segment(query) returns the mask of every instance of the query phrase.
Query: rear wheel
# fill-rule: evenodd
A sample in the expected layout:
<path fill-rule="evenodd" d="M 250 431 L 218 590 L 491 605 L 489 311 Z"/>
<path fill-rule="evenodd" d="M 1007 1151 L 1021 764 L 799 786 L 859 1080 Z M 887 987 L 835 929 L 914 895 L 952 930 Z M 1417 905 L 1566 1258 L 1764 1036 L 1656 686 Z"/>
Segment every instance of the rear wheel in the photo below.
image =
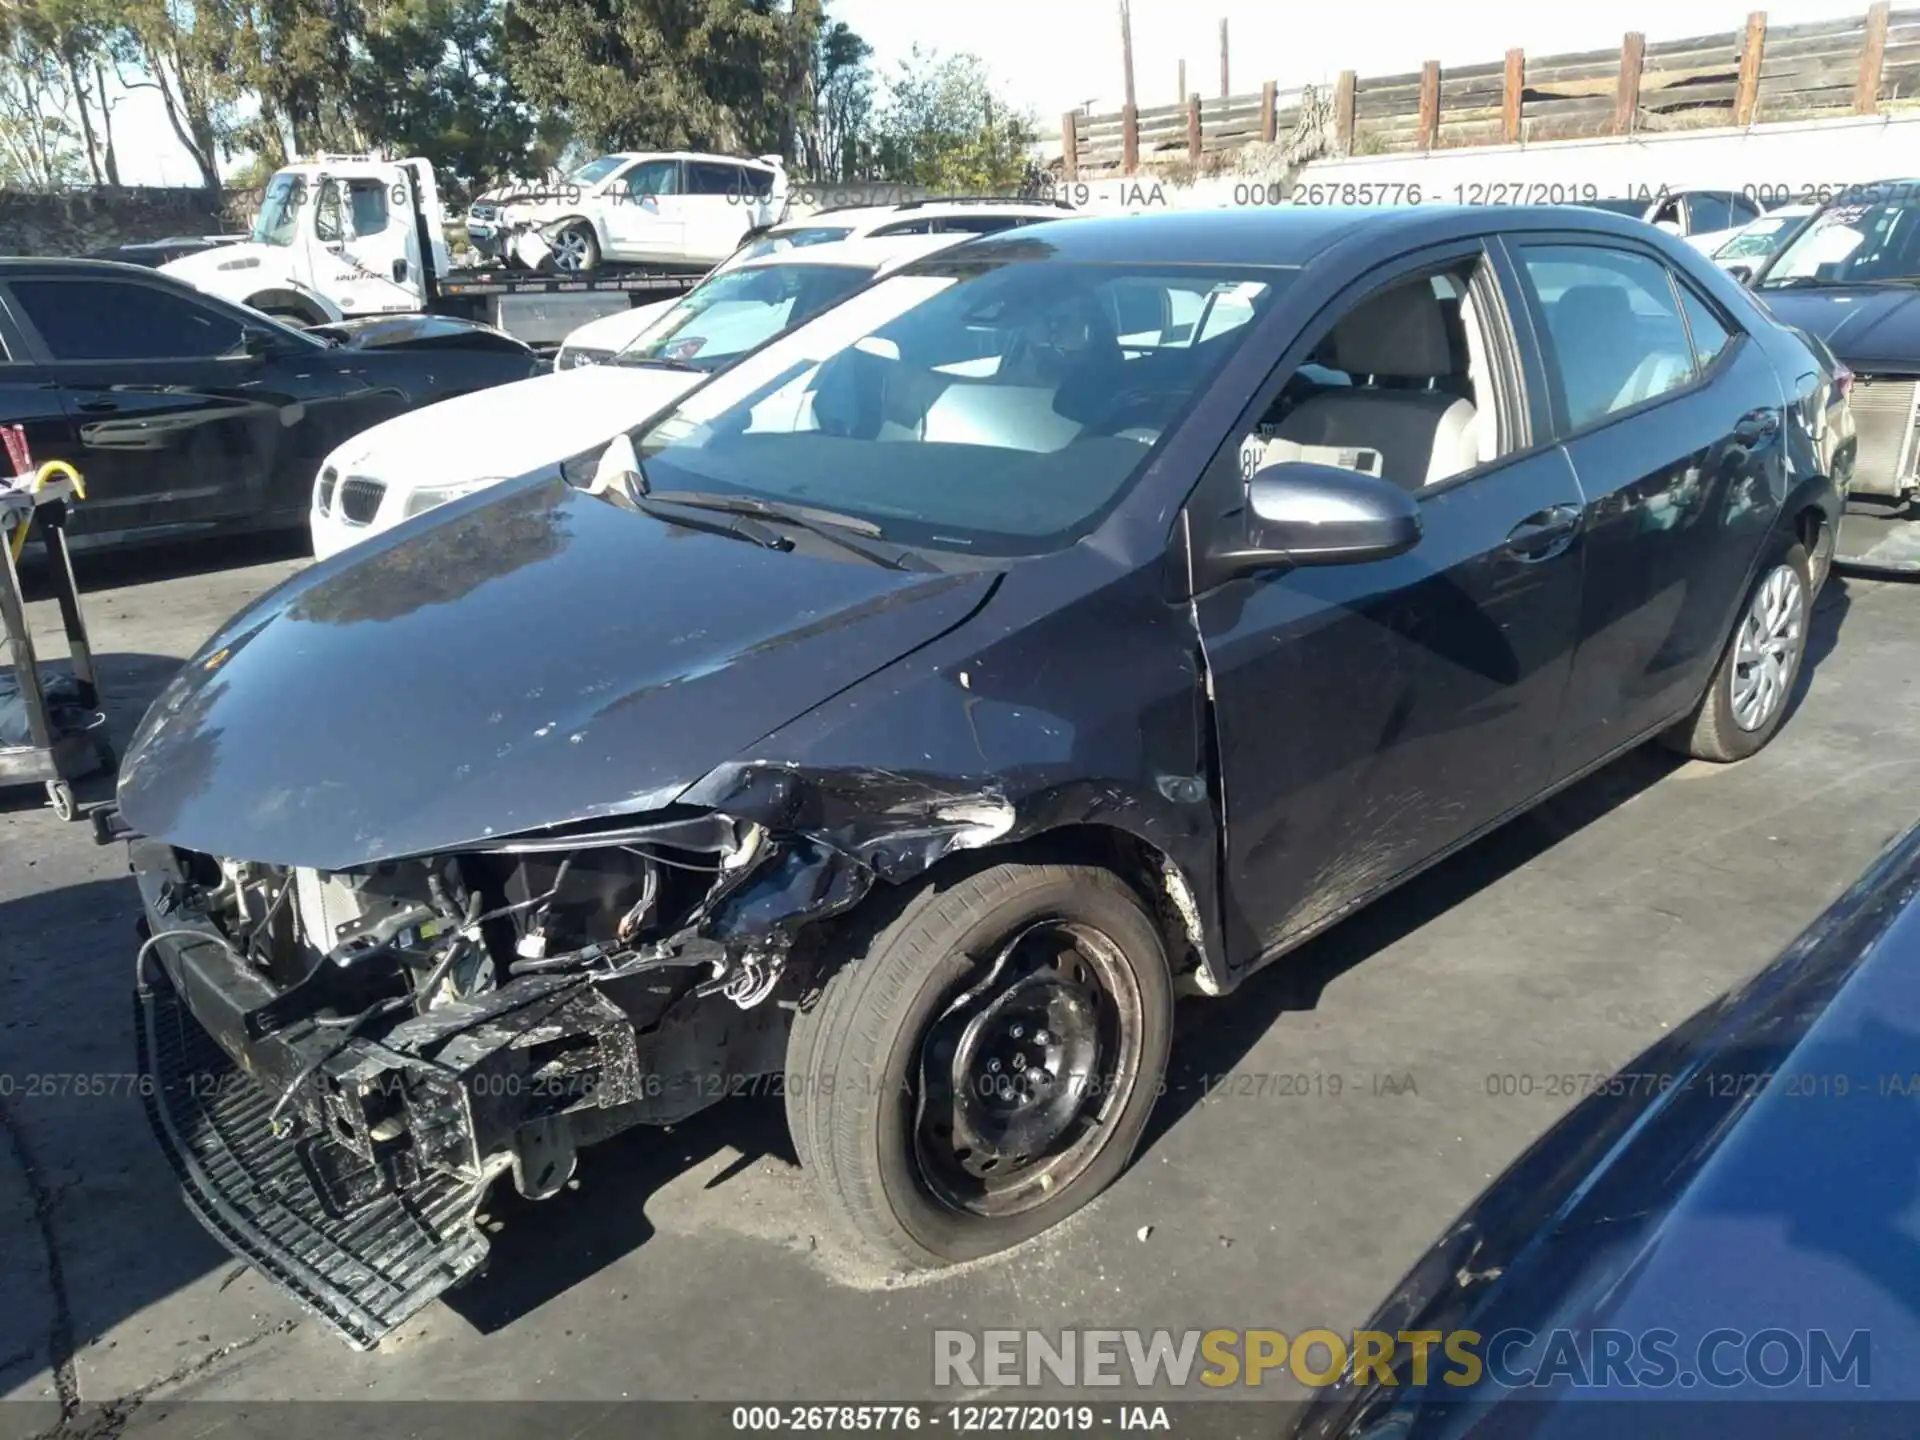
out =
<path fill-rule="evenodd" d="M 1662 737 L 1670 747 L 1697 758 L 1724 763 L 1744 759 L 1766 746 L 1783 722 L 1805 654 L 1814 590 L 1807 551 L 1797 542 L 1778 551 L 1761 569 L 1706 693 L 1693 715 Z"/>
<path fill-rule="evenodd" d="M 897 1264 L 928 1268 L 988 1255 L 1042 1232 L 1099 1194 L 1124 1170 L 1163 1084 L 1171 1033 L 1172 989 L 1160 932 L 1134 893 L 1111 872 L 1087 866 L 1001 864 L 918 895 L 828 982 L 814 1005 L 797 1015 L 788 1053 L 787 1107 L 797 1149 L 836 1215 L 871 1256 Z"/>

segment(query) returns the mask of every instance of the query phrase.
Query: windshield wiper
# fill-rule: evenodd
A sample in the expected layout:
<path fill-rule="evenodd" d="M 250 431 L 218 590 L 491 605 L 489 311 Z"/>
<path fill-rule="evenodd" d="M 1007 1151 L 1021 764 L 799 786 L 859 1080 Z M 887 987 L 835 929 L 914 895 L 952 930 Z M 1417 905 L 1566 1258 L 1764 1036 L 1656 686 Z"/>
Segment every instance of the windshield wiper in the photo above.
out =
<path fill-rule="evenodd" d="M 908 550 L 882 550 L 862 543 L 857 537 L 884 540 L 884 532 L 877 524 L 855 517 L 815 507 L 754 497 L 698 491 L 649 491 L 646 499 L 748 517 L 758 517 L 799 527 L 871 562 L 893 570 L 923 570 L 932 568 Z"/>
<path fill-rule="evenodd" d="M 671 497 L 643 494 L 626 497 L 634 507 L 656 518 L 706 533 L 737 538 L 762 547 L 784 552 L 793 549 L 793 542 L 770 527 L 744 514 L 719 522 L 677 512 L 682 509 L 699 509 L 708 507 L 687 506 Z"/>

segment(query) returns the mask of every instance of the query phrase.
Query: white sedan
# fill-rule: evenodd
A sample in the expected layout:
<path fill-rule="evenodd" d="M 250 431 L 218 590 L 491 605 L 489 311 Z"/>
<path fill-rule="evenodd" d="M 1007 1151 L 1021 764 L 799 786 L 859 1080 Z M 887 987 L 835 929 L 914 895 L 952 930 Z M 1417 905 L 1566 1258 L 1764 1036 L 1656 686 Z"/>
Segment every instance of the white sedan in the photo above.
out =
<path fill-rule="evenodd" d="M 717 275 L 776 252 L 861 239 L 943 236 L 950 242 L 1032 224 L 1069 218 L 1078 213 L 1061 203 L 987 197 L 966 199 L 908 201 L 894 204 L 830 209 L 781 223 L 749 239 L 711 273 Z M 554 361 L 557 371 L 601 363 L 640 338 L 676 301 L 668 300 L 619 312 L 580 326 L 566 336 Z"/>
<path fill-rule="evenodd" d="M 472 491 L 565 459 L 661 413 L 699 383 L 781 332 L 836 303 L 881 273 L 972 238 L 964 233 L 841 242 L 769 254 L 713 275 L 689 292 L 609 363 L 559 372 L 479 391 L 396 416 L 345 441 L 325 459 L 315 482 L 310 517 L 314 554 L 321 560 Z"/>
<path fill-rule="evenodd" d="M 1710 253 L 1711 260 L 1722 269 L 1744 268 L 1750 273 L 1756 272 L 1764 262 L 1793 239 L 1819 208 L 1815 203 L 1783 205 L 1770 211 L 1738 230 Z"/>

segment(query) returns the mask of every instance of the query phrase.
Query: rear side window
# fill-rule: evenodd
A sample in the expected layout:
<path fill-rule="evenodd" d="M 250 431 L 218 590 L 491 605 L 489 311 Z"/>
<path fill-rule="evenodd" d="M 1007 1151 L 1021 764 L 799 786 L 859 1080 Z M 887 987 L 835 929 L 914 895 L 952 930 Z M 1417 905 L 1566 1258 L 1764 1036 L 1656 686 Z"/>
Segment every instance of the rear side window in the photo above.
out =
<path fill-rule="evenodd" d="M 1669 272 L 1663 264 L 1639 252 L 1584 245 L 1522 245 L 1517 252 L 1538 313 L 1544 356 L 1564 427 L 1578 429 L 1691 382 L 1696 373 L 1694 355 Z"/>
<path fill-rule="evenodd" d="M 1682 283 L 1678 288 L 1692 340 L 1697 369 L 1702 373 L 1708 370 L 1731 339 L 1731 334 L 1727 327 L 1702 299 Z"/>
<path fill-rule="evenodd" d="M 764 199 L 772 196 L 774 184 L 774 175 L 771 170 L 756 166 L 740 166 L 740 182 L 745 188 L 745 193 L 755 198 Z"/>
<path fill-rule="evenodd" d="M 898 222 L 882 227 L 871 233 L 877 238 L 882 238 L 906 235 L 922 235 L 934 233 L 936 221 L 922 218 L 918 220 Z"/>
<path fill-rule="evenodd" d="M 688 162 L 688 194 L 707 196 L 740 196 L 747 193 L 745 175 L 740 167 L 712 162 Z"/>
<path fill-rule="evenodd" d="M 1030 223 L 1026 217 L 983 215 L 950 216 L 939 223 L 939 230 L 943 233 L 963 233 L 977 235 L 993 234 Z"/>
<path fill-rule="evenodd" d="M 23 280 L 12 282 L 12 294 L 57 361 L 123 361 L 216 357 L 233 351 L 243 336 L 239 322 L 163 289 L 108 279 L 90 279 L 85 281 Z"/>

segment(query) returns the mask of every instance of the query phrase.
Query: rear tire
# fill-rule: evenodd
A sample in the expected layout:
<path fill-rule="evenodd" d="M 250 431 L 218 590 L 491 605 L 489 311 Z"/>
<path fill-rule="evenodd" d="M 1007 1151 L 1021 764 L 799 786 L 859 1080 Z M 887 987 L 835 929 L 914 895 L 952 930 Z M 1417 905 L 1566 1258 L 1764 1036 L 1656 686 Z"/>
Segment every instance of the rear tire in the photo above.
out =
<path fill-rule="evenodd" d="M 1809 558 L 1804 547 L 1795 542 L 1779 550 L 1764 564 L 1740 611 L 1731 636 L 1707 690 L 1693 714 L 1661 737 L 1668 747 L 1695 758 L 1724 764 L 1747 758 L 1766 746 L 1783 723 L 1804 658 L 1814 595 Z"/>
<path fill-rule="evenodd" d="M 838 1225 L 866 1256 L 896 1266 L 931 1268 L 990 1255 L 1043 1232 L 1100 1194 L 1127 1166 L 1163 1084 L 1171 1036 L 1172 984 L 1160 931 L 1135 893 L 1110 871 L 1081 865 L 1001 864 L 916 894 L 824 985 L 814 1004 L 798 1013 L 789 1041 L 785 1096 L 795 1147 Z"/>

